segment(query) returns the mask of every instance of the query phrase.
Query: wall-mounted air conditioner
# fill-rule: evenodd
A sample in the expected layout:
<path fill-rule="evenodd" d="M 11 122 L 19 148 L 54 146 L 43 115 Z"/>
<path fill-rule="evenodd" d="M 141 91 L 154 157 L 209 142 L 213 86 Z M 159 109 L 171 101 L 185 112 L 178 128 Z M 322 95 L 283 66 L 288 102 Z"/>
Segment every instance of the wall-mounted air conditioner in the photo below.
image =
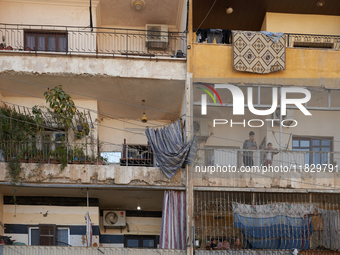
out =
<path fill-rule="evenodd" d="M 126 212 L 124 211 L 103 211 L 103 226 L 107 228 L 126 227 Z"/>
<path fill-rule="evenodd" d="M 149 48 L 158 48 L 163 49 L 167 48 L 168 42 L 168 26 L 166 25 L 152 24 L 147 24 L 146 27 L 146 46 Z"/>
<path fill-rule="evenodd" d="M 287 109 L 286 111 L 286 115 L 282 115 L 282 120 L 294 120 L 294 110 L 290 109 Z M 274 112 L 272 115 L 272 119 L 276 119 L 278 120 L 274 121 L 274 125 L 279 126 L 280 124 L 279 120 L 280 118 L 280 111 L 279 109 L 275 111 Z M 284 124 L 285 126 L 289 126 L 294 122 L 292 121 L 285 121 Z"/>
<path fill-rule="evenodd" d="M 193 126 L 196 137 L 200 140 L 198 141 L 203 141 L 207 140 L 210 137 L 212 133 L 211 133 L 209 125 L 207 120 L 197 120 L 193 122 Z"/>

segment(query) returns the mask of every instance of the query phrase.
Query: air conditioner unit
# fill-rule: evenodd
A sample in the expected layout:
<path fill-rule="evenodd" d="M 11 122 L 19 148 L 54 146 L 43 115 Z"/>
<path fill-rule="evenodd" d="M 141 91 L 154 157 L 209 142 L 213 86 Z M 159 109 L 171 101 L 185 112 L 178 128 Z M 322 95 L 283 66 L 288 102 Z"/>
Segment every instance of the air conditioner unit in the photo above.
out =
<path fill-rule="evenodd" d="M 147 24 L 146 27 L 146 46 L 149 48 L 155 48 L 166 49 L 168 44 L 168 26 L 166 25 L 152 24 Z"/>
<path fill-rule="evenodd" d="M 194 121 L 193 124 L 194 131 L 197 137 L 206 137 L 208 138 L 211 134 L 211 132 L 209 132 L 209 128 L 208 121 L 206 120 L 196 120 L 198 121 Z"/>
<path fill-rule="evenodd" d="M 107 228 L 126 227 L 126 212 L 124 211 L 103 211 L 103 226 Z"/>
<path fill-rule="evenodd" d="M 286 115 L 282 115 L 282 120 L 293 120 L 294 118 L 294 110 L 288 109 L 286 111 Z M 280 124 L 279 120 L 280 118 L 280 109 L 277 109 L 273 114 L 272 119 L 278 119 L 274 121 L 274 125 L 276 126 L 279 126 Z M 285 126 L 289 126 L 294 122 L 292 121 L 285 121 L 284 124 Z"/>

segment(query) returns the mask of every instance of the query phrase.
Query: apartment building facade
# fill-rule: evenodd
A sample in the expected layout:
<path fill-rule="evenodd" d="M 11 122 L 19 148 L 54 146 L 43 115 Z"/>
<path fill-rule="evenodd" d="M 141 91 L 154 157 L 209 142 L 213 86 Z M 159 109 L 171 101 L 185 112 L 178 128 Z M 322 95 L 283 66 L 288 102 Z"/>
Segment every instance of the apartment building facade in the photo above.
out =
<path fill-rule="evenodd" d="M 187 3 L 183 1 L 167 1 L 166 8 L 160 1 L 1 1 L 1 90 L 0 94 L 2 127 L 1 172 L 1 235 L 10 236 L 15 244 L 2 246 L 4 254 L 21 251 L 37 253 L 58 252 L 110 252 L 155 253 L 184 254 L 185 250 L 166 250 L 159 246 L 164 192 L 184 195 L 187 170 L 181 169 L 170 179 L 160 170 L 145 134 L 145 128 L 161 128 L 182 119 L 184 124 L 187 109 L 185 96 L 186 76 L 186 32 Z M 52 90 L 56 100 L 66 100 L 63 108 L 50 105 L 44 95 Z M 32 128 L 30 120 L 36 124 L 37 129 Z M 66 121 L 72 114 L 71 121 Z M 23 136 L 15 136 L 22 132 Z"/>
<path fill-rule="evenodd" d="M 274 0 L 212 1 L 195 0 L 159 1 L 29 1 L 2 0 L 0 12 L 1 50 L 0 96 L 3 120 L 13 124 L 24 123 L 21 115 L 37 117 L 36 105 L 43 109 L 43 123 L 29 141 L 2 140 L 0 221 L 3 235 L 12 237 L 17 244 L 1 246 L 6 254 L 72 253 L 185 254 L 270 253 L 291 254 L 292 248 L 302 252 L 333 252 L 338 249 L 339 191 L 338 187 L 339 135 L 336 128 L 339 120 L 339 27 L 340 7 L 336 0 L 312 0 L 279 2 Z M 145 132 L 146 128 L 165 128 L 169 132 L 174 131 L 187 144 L 195 134 L 197 141 L 197 152 L 193 163 L 170 173 L 166 171 L 159 152 Z M 51 120 L 60 119 L 46 101 L 43 93 L 60 85 L 71 97 L 78 111 L 68 130 L 62 129 Z M 256 149 L 244 145 L 251 131 L 255 133 Z M 20 157 L 20 175 L 14 175 L 10 163 Z M 66 166 L 61 168 L 63 158 L 58 150 L 66 149 Z M 284 108 L 282 98 L 284 94 L 289 101 Z M 224 239 L 231 248 L 223 250 Z M 167 136 L 160 140 L 165 143 L 172 139 Z M 217 246 L 210 251 L 214 238 Z M 268 143 L 272 143 L 273 151 L 268 150 Z M 32 150 L 22 153 L 28 146 Z"/>
<path fill-rule="evenodd" d="M 199 143 L 194 173 L 194 217 L 198 254 L 204 254 L 215 238 L 217 244 L 226 240 L 231 247 L 244 248 L 259 252 L 290 252 L 296 248 L 299 253 L 312 252 L 322 249 L 334 251 L 337 241 L 325 233 L 339 228 L 336 222 L 329 224 L 326 215 L 334 212 L 334 219 L 338 219 L 338 190 L 336 165 L 338 161 L 338 133 L 336 128 L 339 118 L 338 98 L 339 74 L 338 65 L 339 49 L 338 38 L 339 6 L 337 2 L 327 1 L 223 1 L 210 2 L 197 0 L 192 3 L 192 24 L 188 62 L 188 70 L 193 76 L 193 98 L 194 125 Z"/>

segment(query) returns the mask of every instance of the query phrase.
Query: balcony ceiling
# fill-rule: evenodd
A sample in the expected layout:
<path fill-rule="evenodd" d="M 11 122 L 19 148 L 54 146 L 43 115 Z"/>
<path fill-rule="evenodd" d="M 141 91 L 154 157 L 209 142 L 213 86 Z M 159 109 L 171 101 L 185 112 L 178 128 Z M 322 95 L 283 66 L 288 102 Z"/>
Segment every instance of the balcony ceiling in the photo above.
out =
<path fill-rule="evenodd" d="M 340 15 L 340 0 L 326 0 L 324 6 L 320 8 L 316 6 L 317 0 L 286 0 L 282 1 L 276 0 L 217 0 L 210 13 L 200 28 L 215 28 L 235 30 L 259 31 L 261 27 L 266 12 L 290 13 L 301 14 L 338 15 Z M 193 0 L 193 29 L 198 28 L 214 2 L 214 0 Z M 232 14 L 227 15 L 224 9 L 230 6 L 235 10 Z"/>
<path fill-rule="evenodd" d="M 133 188 L 129 189 L 120 190 L 116 189 L 89 189 L 89 198 L 98 198 L 100 209 L 134 210 L 136 210 L 138 199 L 140 200 L 140 205 L 144 211 L 162 211 L 163 197 L 164 191 L 160 190 L 138 190 Z M 81 197 L 86 198 L 86 189 L 76 188 L 47 188 L 21 187 L 16 191 L 16 196 L 42 196 L 42 194 L 45 196 L 68 197 Z M 0 189 L 1 193 L 6 196 L 13 196 L 13 186 L 1 186 Z"/>
<path fill-rule="evenodd" d="M 146 109 L 146 114 L 149 119 L 160 120 L 173 120 L 179 117 L 184 93 L 185 81 L 148 79 L 108 77 L 85 76 L 61 76 L 41 75 L 19 74 L 16 75 L 7 74 L 3 75 L 11 80 L 0 78 L 0 92 L 5 97 L 25 97 L 32 96 L 44 99 L 43 94 L 48 88 L 35 85 L 36 84 L 52 88 L 60 84 L 62 84 L 65 91 L 69 93 L 73 99 L 98 100 L 98 109 L 104 115 L 108 117 L 118 118 L 119 115 L 125 118 L 139 119 L 142 115 L 143 111 L 141 107 L 143 98 L 146 101 L 145 106 L 153 109 Z M 170 114 L 166 112 L 176 113 Z"/>
<path fill-rule="evenodd" d="M 143 10 L 139 11 L 134 10 L 131 6 L 131 0 L 100 0 L 100 22 L 101 22 L 100 26 L 125 27 L 129 27 L 144 28 L 146 24 L 164 24 L 176 26 L 180 22 L 176 20 L 181 18 L 180 10 L 184 0 L 145 0 L 145 7 Z"/>

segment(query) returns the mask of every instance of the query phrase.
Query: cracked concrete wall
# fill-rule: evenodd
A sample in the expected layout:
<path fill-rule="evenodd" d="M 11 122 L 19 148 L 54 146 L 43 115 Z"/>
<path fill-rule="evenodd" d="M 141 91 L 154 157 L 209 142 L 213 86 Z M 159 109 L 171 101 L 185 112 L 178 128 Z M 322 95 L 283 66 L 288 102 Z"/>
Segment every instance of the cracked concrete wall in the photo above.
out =
<path fill-rule="evenodd" d="M 170 180 L 163 174 L 159 168 L 153 167 L 120 166 L 118 165 L 96 165 L 70 164 L 60 173 L 60 164 L 44 164 L 40 165 L 32 163 L 21 164 L 23 169 L 21 174 L 22 182 L 33 183 L 64 183 L 72 184 L 76 183 L 89 184 L 101 184 L 132 185 L 151 185 L 174 186 L 184 186 L 185 175 L 183 171 L 179 170 Z M 11 181 L 7 173 L 7 163 L 0 163 L 0 182 Z"/>
<path fill-rule="evenodd" d="M 93 75 L 104 75 L 118 77 L 163 79 L 168 80 L 185 80 L 186 71 L 185 73 L 186 61 L 182 59 L 163 59 L 137 58 L 103 57 L 99 58 L 86 56 L 78 56 L 72 55 L 72 57 L 64 55 L 54 55 L 42 53 L 12 54 L 1 53 L 0 58 L 0 69 L 3 72 L 9 71 L 20 72 L 30 72 L 40 74 L 46 73 L 55 74 L 66 74 L 70 73 L 80 75 L 88 74 Z"/>

